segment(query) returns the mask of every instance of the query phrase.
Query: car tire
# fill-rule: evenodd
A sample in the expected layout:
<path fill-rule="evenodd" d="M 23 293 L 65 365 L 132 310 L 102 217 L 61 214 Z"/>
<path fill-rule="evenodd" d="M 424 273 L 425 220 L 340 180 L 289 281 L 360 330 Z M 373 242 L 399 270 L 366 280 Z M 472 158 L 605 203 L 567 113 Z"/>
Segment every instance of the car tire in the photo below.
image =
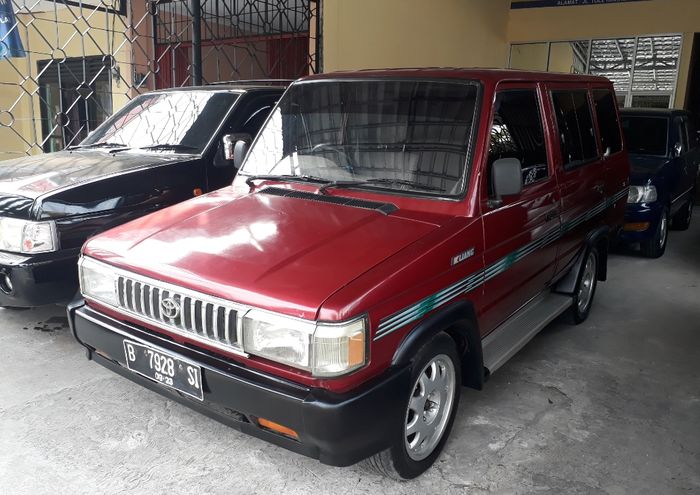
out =
<path fill-rule="evenodd" d="M 597 247 L 591 247 L 586 253 L 584 261 L 580 268 L 574 293 L 571 309 L 571 316 L 574 324 L 579 324 L 583 322 L 587 319 L 591 309 L 597 286 L 600 258 Z"/>
<path fill-rule="evenodd" d="M 669 221 L 669 213 L 668 209 L 664 209 L 660 220 L 658 223 L 656 231 L 652 239 L 640 243 L 641 252 L 645 257 L 652 258 L 658 258 L 662 256 L 666 249 L 668 239 Z"/>
<path fill-rule="evenodd" d="M 389 448 L 365 460 L 363 465 L 370 471 L 399 481 L 415 478 L 430 468 L 439 455 L 450 433 L 459 403 L 461 385 L 460 360 L 454 340 L 448 334 L 440 333 L 420 349 L 413 361 L 411 375 L 411 390 L 406 392 L 407 398 L 402 416 L 396 419 L 396 427 L 392 433 L 392 444 Z M 422 428 L 416 426 L 424 424 Z"/>
<path fill-rule="evenodd" d="M 674 215 L 671 225 L 671 229 L 682 231 L 686 230 L 690 227 L 692 216 L 694 204 L 694 193 L 692 193 L 690 198 L 687 203 L 683 206 L 681 210 Z"/>

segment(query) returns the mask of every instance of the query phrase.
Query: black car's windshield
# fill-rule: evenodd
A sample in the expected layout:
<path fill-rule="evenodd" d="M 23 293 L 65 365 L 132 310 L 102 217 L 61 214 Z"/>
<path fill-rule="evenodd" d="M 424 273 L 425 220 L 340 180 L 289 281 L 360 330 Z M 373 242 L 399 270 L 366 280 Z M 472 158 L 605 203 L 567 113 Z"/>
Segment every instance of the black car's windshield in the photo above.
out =
<path fill-rule="evenodd" d="M 476 108 L 477 85 L 473 83 L 414 80 L 345 80 L 305 82 L 291 86 L 259 135 L 240 172 L 244 176 L 303 176 L 316 178 L 323 182 L 342 182 L 344 187 L 360 187 L 406 191 L 431 195 L 457 195 L 462 192 L 467 174 L 466 160 Z"/>
<path fill-rule="evenodd" d="M 659 116 L 626 115 L 622 114 L 622 125 L 629 153 L 635 154 L 661 156 L 665 156 L 668 151 L 668 126 L 669 122 L 668 118 Z"/>
<path fill-rule="evenodd" d="M 192 153 L 202 153 L 237 98 L 238 94 L 212 91 L 175 91 L 171 92 L 147 94 L 137 97 L 98 128 L 77 147 L 80 148 L 115 148 L 124 147 L 154 151 L 162 151 Z"/>

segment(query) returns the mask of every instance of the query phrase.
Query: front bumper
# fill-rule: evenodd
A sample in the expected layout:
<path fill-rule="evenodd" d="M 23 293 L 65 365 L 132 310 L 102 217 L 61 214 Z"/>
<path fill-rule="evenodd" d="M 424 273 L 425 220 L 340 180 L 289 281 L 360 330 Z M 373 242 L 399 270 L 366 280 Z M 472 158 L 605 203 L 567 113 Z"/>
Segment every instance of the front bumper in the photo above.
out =
<path fill-rule="evenodd" d="M 627 204 L 625 212 L 624 221 L 625 226 L 619 238 L 626 243 L 632 243 L 646 241 L 652 239 L 655 235 L 664 210 L 663 204 L 659 201 L 651 203 Z M 647 228 L 639 231 L 633 230 L 625 230 L 636 224 L 643 224 L 645 223 L 649 224 Z"/>
<path fill-rule="evenodd" d="M 0 306 L 21 307 L 32 307 L 60 303 L 67 303 L 74 297 L 78 289 L 78 276 L 77 263 L 80 249 L 76 249 L 32 256 L 22 255 L 0 252 Z M 9 278 L 10 284 L 5 283 L 5 277 Z"/>
<path fill-rule="evenodd" d="M 392 370 L 376 380 L 346 394 L 333 394 L 321 389 L 309 388 L 256 371 L 193 347 L 181 345 L 164 337 L 108 317 L 84 305 L 83 301 L 76 301 L 68 307 L 69 320 L 75 337 L 87 350 L 88 358 L 135 382 L 241 431 L 333 466 L 348 466 L 389 447 L 392 434 L 403 417 L 406 397 L 410 386 L 410 377 L 408 368 Z M 123 342 L 125 338 L 183 357 L 201 367 L 204 387 L 204 401 L 198 401 L 126 369 Z M 257 423 L 257 418 L 263 418 L 297 431 L 299 439 L 295 440 L 262 428 Z"/>

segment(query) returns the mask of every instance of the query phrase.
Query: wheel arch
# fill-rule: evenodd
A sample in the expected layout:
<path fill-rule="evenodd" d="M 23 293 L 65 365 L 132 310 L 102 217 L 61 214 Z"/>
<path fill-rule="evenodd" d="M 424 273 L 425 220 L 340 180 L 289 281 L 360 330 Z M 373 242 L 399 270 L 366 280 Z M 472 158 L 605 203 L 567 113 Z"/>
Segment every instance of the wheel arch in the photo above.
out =
<path fill-rule="evenodd" d="M 608 226 L 602 226 L 595 229 L 588 234 L 583 245 L 579 251 L 572 266 L 569 271 L 556 285 L 554 290 L 559 293 L 570 295 L 574 293 L 578 279 L 578 275 L 588 252 L 595 246 L 598 250 L 599 260 L 597 270 L 597 279 L 604 282 L 607 278 L 607 264 L 609 251 L 610 229 Z"/>
<path fill-rule="evenodd" d="M 461 368 L 462 384 L 471 388 L 482 390 L 485 379 L 481 339 L 475 309 L 472 302 L 467 300 L 460 300 L 445 307 L 421 321 L 406 335 L 397 348 L 392 359 L 392 366 L 403 366 L 409 364 L 420 349 L 437 335 L 443 332 L 448 334 L 455 341 L 461 361 Z"/>

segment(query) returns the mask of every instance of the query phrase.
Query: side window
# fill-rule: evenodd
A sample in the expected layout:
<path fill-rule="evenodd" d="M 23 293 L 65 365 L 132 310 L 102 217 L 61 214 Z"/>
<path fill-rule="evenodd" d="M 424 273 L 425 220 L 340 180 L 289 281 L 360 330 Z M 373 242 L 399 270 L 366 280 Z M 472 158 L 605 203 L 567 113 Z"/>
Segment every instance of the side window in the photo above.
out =
<path fill-rule="evenodd" d="M 565 169 L 569 169 L 593 159 L 598 156 L 596 141 L 591 112 L 586 90 L 560 91 L 552 91 L 552 98 L 558 126 L 563 163 Z"/>
<path fill-rule="evenodd" d="M 491 131 L 488 166 L 490 171 L 492 163 L 501 158 L 517 158 L 522 163 L 523 184 L 526 186 L 548 177 L 548 169 L 547 158 L 542 121 L 537 93 L 534 89 L 500 91 L 497 95 L 494 110 L 494 119 Z"/>
<path fill-rule="evenodd" d="M 616 102 L 611 91 L 607 90 L 594 90 L 593 95 L 600 134 L 603 151 L 612 154 L 619 152 L 622 148 L 622 144 L 618 117 L 616 110 Z"/>

